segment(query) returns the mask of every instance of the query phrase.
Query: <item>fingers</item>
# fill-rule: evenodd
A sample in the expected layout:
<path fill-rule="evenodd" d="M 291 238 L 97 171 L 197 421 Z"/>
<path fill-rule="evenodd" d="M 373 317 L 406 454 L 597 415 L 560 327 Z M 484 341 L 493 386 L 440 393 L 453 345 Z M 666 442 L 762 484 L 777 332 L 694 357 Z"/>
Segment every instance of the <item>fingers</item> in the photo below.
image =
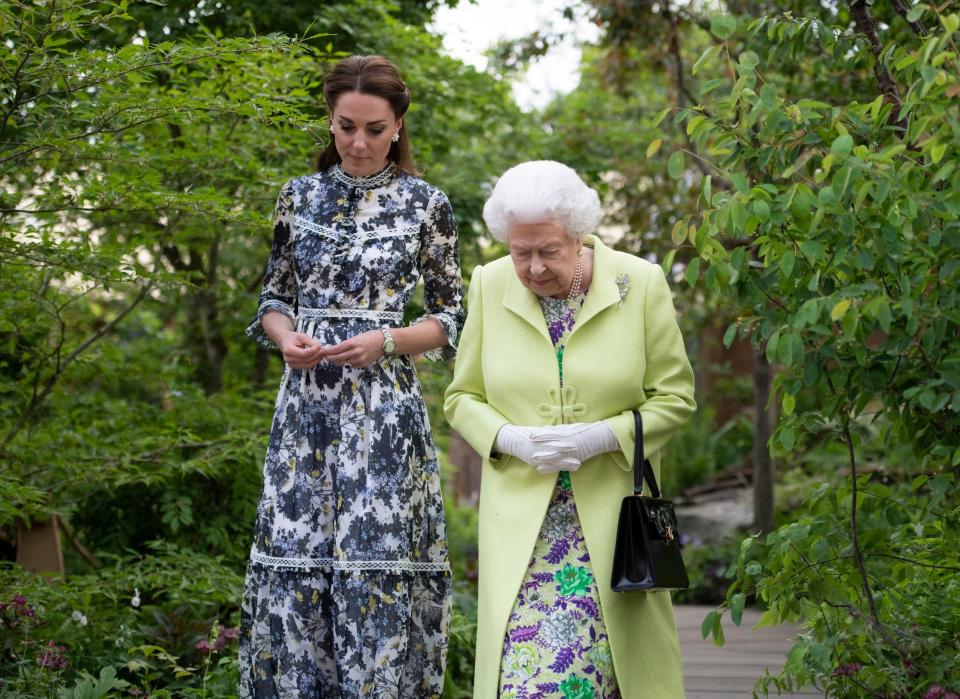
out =
<path fill-rule="evenodd" d="M 581 462 L 577 459 L 572 457 L 566 457 L 559 460 L 535 464 L 538 472 L 542 474 L 546 474 L 555 473 L 561 471 L 572 471 L 576 470 L 581 466 Z"/>
<path fill-rule="evenodd" d="M 368 331 L 332 346 L 324 346 L 310 336 L 299 333 L 285 346 L 283 353 L 285 360 L 290 367 L 296 369 L 311 368 L 325 358 L 335 365 L 347 368 L 366 368 L 378 360 L 382 353 L 382 334 L 378 331 Z"/>
<path fill-rule="evenodd" d="M 539 428 L 531 434 L 530 439 L 536 442 L 542 442 L 559 438 L 569 439 L 576 435 L 589 429 L 593 423 L 568 423 L 570 424 L 552 425 Z"/>
<path fill-rule="evenodd" d="M 545 457 L 561 453 L 573 453 L 576 449 L 576 444 L 571 441 L 555 439 L 548 440 L 530 440 L 536 443 L 540 450 L 533 454 L 533 458 L 537 458 L 539 454 Z"/>
<path fill-rule="evenodd" d="M 283 352 L 284 361 L 292 368 L 297 369 L 310 368 L 316 365 L 324 356 L 325 349 L 320 343 L 306 348 L 295 347 L 287 347 Z"/>
<path fill-rule="evenodd" d="M 325 357 L 335 365 L 347 367 L 363 367 L 370 363 L 362 348 L 346 343 L 342 343 L 329 349 Z"/>

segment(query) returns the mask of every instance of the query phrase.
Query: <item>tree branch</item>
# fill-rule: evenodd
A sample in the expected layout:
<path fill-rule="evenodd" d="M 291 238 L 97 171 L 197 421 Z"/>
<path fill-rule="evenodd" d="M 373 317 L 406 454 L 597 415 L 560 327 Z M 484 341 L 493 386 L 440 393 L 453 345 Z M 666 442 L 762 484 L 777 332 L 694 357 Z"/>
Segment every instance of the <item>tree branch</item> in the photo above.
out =
<path fill-rule="evenodd" d="M 152 287 L 152 282 L 143 286 L 135 298 L 112 320 L 86 339 L 65 358 L 61 361 L 58 356 L 57 368 L 45 381 L 43 387 L 39 392 L 35 391 L 28 404 L 6 436 L 4 442 L 4 448 L 12 442 L 40 406 L 48 397 L 69 366 L 88 348 L 107 334 L 111 333 L 124 318 L 145 298 Z"/>
<path fill-rule="evenodd" d="M 857 524 L 858 492 L 857 477 L 855 455 L 849 424 L 849 416 L 843 422 L 842 434 L 847 445 L 851 482 L 850 530 L 853 558 L 861 579 L 861 585 L 870 613 L 870 620 L 877 631 L 901 656 L 906 661 L 909 657 L 907 651 L 902 647 L 883 625 L 880 619 L 862 552 L 860 548 Z"/>
<path fill-rule="evenodd" d="M 910 8 L 901 0 L 893 0 L 892 4 L 895 10 L 918 36 L 923 37 L 927 35 L 927 30 L 925 26 L 922 22 L 918 21 L 911 22 L 907 18 Z"/>
<path fill-rule="evenodd" d="M 905 130 L 907 126 L 906 120 L 901 118 L 902 104 L 897 86 L 889 72 L 880 60 L 882 45 L 879 39 L 876 20 L 870 15 L 867 0 L 849 0 L 849 7 L 857 30 L 867 38 L 871 51 L 874 56 L 874 72 L 881 92 L 885 101 L 891 104 L 890 122 Z"/>

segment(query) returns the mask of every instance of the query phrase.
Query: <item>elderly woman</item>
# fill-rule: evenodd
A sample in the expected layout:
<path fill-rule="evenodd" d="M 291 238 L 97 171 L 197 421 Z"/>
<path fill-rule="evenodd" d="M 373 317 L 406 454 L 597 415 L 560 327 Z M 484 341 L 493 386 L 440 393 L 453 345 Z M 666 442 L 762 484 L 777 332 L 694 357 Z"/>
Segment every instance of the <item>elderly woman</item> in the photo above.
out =
<path fill-rule="evenodd" d="M 452 383 L 446 393 L 445 410 L 449 421 L 484 458 L 480 502 L 480 572 L 475 697 L 626 697 L 630 699 L 676 699 L 683 696 L 681 659 L 670 598 L 667 592 L 613 593 L 609 580 L 621 497 L 632 493 L 633 409 L 642 413 L 645 449 L 659 475 L 659 450 L 694 411 L 693 380 L 665 276 L 657 265 L 609 248 L 591 234 L 601 218 L 598 197 L 570 168 L 550 160 L 522 163 L 502 175 L 485 206 L 483 215 L 493 236 L 508 244 L 510 256 L 474 270 L 468 296 L 469 309 Z"/>

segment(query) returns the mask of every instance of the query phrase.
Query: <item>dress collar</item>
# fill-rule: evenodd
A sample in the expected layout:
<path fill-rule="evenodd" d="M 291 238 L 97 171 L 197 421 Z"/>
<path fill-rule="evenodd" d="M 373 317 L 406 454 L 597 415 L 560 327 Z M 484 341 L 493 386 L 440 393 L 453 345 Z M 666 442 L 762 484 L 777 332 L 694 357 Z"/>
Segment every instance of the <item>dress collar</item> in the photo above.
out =
<path fill-rule="evenodd" d="M 343 169 L 340 163 L 333 165 L 333 176 L 341 183 L 349 187 L 353 187 L 366 190 L 373 189 L 386 185 L 392 180 L 397 170 L 396 163 L 390 162 L 384 169 L 372 175 L 359 177 L 348 174 Z"/>

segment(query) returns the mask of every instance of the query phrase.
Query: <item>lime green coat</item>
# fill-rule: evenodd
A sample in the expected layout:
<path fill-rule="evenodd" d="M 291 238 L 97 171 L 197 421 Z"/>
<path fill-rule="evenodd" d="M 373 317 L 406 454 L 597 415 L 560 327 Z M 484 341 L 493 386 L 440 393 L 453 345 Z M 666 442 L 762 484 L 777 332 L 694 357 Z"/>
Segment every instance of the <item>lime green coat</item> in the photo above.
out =
<path fill-rule="evenodd" d="M 623 451 L 596 456 L 571 475 L 575 500 L 599 589 L 600 605 L 608 631 L 618 684 L 624 699 L 676 699 L 684 697 L 681 658 L 669 593 L 612 593 L 610 580 L 617 519 L 622 498 L 632 492 L 631 464 L 634 445 L 633 408 L 639 408 L 643 416 L 645 449 L 659 475 L 659 450 L 695 410 L 693 376 L 676 320 L 670 290 L 660 267 L 628 254 L 611 250 L 592 236 L 585 242 L 595 248 L 593 280 L 564 353 L 564 388 L 560 388 L 557 361 L 537 297 L 519 282 L 509 256 L 474 270 L 469 291 L 468 317 L 460 341 L 454 376 L 444 398 L 447 420 L 484 457 L 480 499 L 478 628 L 474 699 L 496 699 L 504 634 L 558 476 L 544 475 L 515 457 L 490 459 L 497 433 L 502 424 L 535 425 L 606 420 L 616 436 Z"/>

